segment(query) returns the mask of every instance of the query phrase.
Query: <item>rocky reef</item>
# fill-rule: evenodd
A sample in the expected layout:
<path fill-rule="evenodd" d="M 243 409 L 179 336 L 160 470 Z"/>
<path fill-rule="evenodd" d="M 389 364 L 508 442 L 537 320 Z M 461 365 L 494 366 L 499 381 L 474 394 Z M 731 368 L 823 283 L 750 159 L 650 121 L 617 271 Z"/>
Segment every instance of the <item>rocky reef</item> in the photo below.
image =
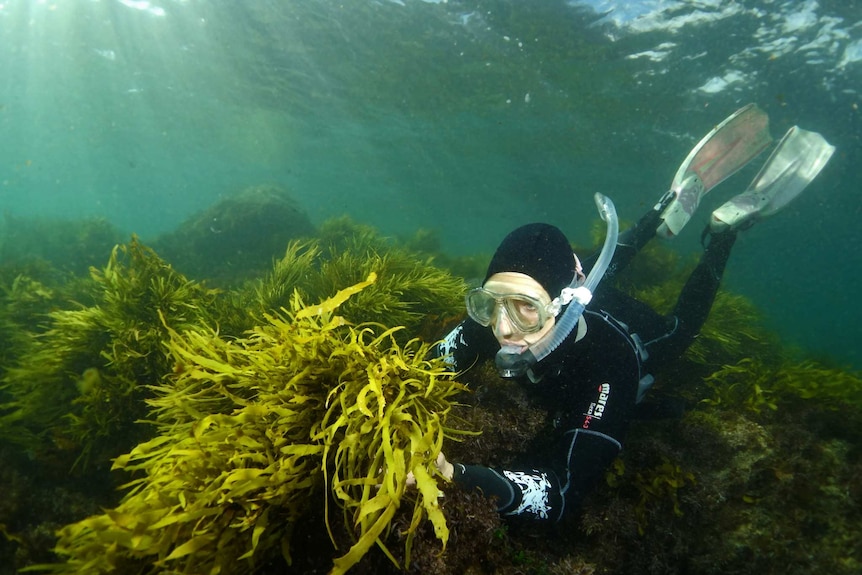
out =
<path fill-rule="evenodd" d="M 57 267 L 58 255 L 6 258 L 0 265 L 0 491 L 0 575 L 27 569 L 68 573 L 299 573 L 578 574 L 859 573 L 862 560 L 862 458 L 862 378 L 856 373 L 782 345 L 748 300 L 722 292 L 702 335 L 682 359 L 659 375 L 619 457 L 581 509 L 557 525 L 542 528 L 503 521 L 480 494 L 463 492 L 438 477 L 433 461 L 442 448 L 451 458 L 504 466 L 525 452 L 547 419 L 516 384 L 500 379 L 491 365 L 457 377 L 428 356 L 429 345 L 461 318 L 466 277 L 476 260 L 444 258 L 427 231 L 394 243 L 368 227 L 341 218 L 313 228 L 290 201 L 263 187 L 203 215 L 151 247 L 135 238 L 110 248 L 89 272 Z M 654 246 L 614 286 L 661 309 L 671 305 L 691 263 Z M 266 224 L 250 214 L 261 196 L 281 205 L 297 225 Z M 264 242 L 239 244 L 257 228 L 273 231 Z M 239 215 L 231 224 L 219 218 L 228 212 Z M 418 485 L 407 487 L 408 472 Z"/>

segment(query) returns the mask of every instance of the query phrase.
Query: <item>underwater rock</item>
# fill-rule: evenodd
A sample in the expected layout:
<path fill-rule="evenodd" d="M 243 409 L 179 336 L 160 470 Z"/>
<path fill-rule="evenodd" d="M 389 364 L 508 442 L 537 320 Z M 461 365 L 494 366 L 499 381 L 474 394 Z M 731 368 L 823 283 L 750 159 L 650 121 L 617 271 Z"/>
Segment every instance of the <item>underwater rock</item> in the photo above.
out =
<path fill-rule="evenodd" d="M 198 279 L 240 279 L 269 268 L 274 258 L 282 256 L 289 240 L 313 234 L 315 230 L 307 215 L 287 191 L 273 185 L 261 185 L 247 188 L 237 194 L 224 198 L 209 208 L 189 218 L 174 231 L 159 237 L 151 243 L 155 250 L 185 275 Z"/>

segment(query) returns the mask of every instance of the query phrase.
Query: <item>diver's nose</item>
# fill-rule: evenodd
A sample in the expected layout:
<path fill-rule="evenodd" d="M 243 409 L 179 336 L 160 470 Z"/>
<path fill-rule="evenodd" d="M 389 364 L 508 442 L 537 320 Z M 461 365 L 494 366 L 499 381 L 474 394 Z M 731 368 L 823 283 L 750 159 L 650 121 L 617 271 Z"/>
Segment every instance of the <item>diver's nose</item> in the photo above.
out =
<path fill-rule="evenodd" d="M 498 339 L 509 339 L 516 332 L 504 308 L 500 307 L 495 314 L 494 321 L 493 332 Z"/>

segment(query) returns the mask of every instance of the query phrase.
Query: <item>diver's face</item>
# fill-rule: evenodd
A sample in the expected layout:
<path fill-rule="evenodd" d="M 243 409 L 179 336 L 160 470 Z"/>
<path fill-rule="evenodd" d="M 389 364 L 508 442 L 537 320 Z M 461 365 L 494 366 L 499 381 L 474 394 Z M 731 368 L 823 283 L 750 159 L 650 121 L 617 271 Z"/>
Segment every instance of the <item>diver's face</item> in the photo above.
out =
<path fill-rule="evenodd" d="M 519 330 L 510 318 L 505 306 L 497 306 L 490 325 L 497 340 L 501 346 L 513 346 L 525 348 L 529 345 L 537 342 L 550 332 L 556 322 L 554 317 L 547 318 L 540 330 L 530 333 L 525 333 Z M 516 272 L 503 272 L 492 275 L 483 286 L 488 291 L 501 295 L 525 295 L 537 300 L 546 306 L 551 303 L 551 298 L 544 288 L 534 279 L 528 275 Z M 525 313 L 538 312 L 538 310 L 524 310 Z"/>

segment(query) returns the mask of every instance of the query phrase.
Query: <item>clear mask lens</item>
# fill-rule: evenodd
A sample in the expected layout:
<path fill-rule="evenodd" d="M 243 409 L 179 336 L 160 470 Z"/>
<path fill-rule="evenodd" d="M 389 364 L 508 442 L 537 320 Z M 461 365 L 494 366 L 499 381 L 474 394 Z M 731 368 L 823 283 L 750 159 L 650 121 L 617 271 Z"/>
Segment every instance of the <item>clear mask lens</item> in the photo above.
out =
<path fill-rule="evenodd" d="M 499 313 L 505 313 L 509 321 L 520 331 L 524 333 L 534 333 L 542 329 L 549 318 L 553 316 L 548 310 L 549 306 L 530 296 L 519 294 L 497 294 L 481 288 L 476 288 L 468 293 L 466 299 L 467 312 L 473 320 L 485 327 L 489 326 L 495 322 Z"/>

